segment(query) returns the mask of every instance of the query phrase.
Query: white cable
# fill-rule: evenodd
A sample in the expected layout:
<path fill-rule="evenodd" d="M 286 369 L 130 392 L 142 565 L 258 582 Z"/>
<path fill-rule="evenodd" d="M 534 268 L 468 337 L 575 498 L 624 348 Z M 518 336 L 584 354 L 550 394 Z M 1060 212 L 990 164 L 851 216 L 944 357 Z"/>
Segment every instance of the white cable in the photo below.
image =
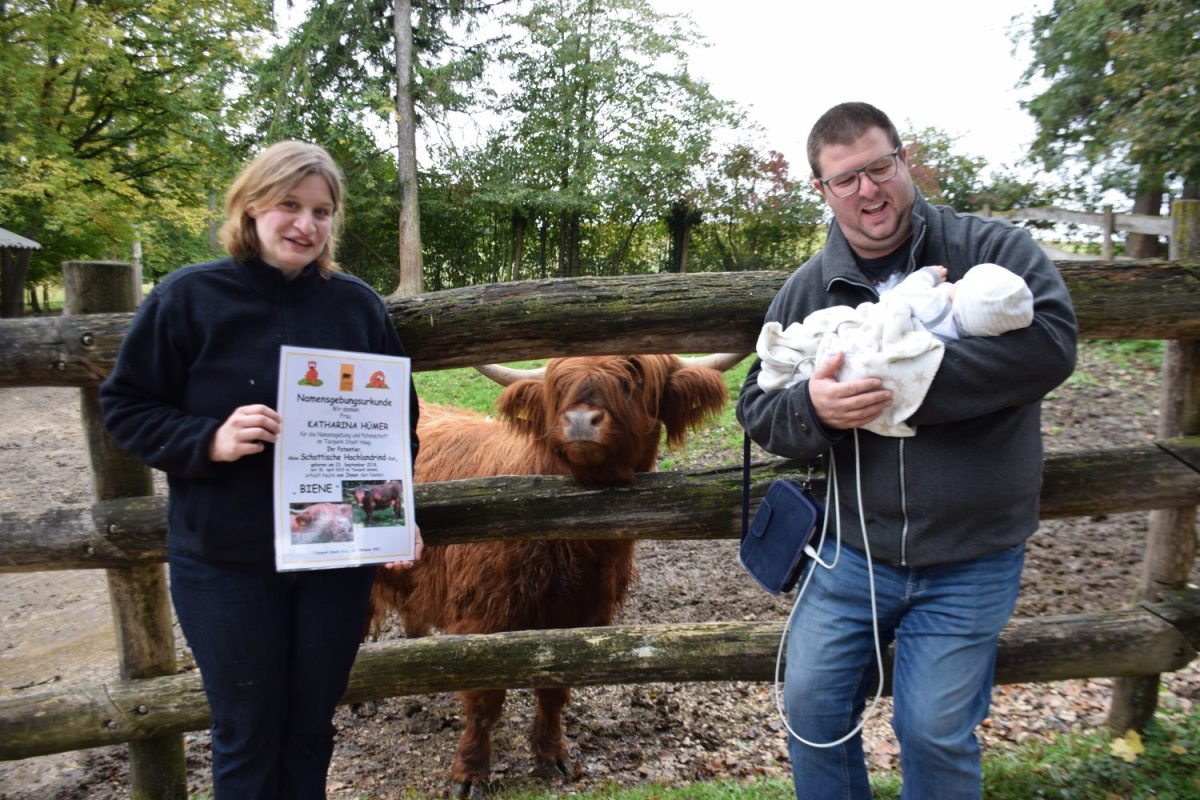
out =
<path fill-rule="evenodd" d="M 783 705 L 782 694 L 779 690 L 781 664 L 789 630 L 802 598 L 817 568 L 833 569 L 840 557 L 841 529 L 839 498 L 836 474 L 836 462 L 831 448 L 827 476 L 826 510 L 833 506 L 836 520 L 835 527 L 835 556 L 829 564 L 823 561 L 807 546 L 806 551 L 814 560 L 813 566 L 805 577 L 785 624 L 777 653 L 774 682 L 772 689 L 779 715 L 788 733 L 803 744 L 816 748 L 828 748 L 837 746 L 847 741 L 859 733 L 867 722 L 876 712 L 883 692 L 884 678 L 882 650 L 879 632 L 874 573 L 863 509 L 858 429 L 854 429 L 856 495 L 860 525 L 862 532 L 869 579 L 872 623 L 877 664 L 877 690 L 871 705 L 861 717 L 856 727 L 837 740 L 825 743 L 810 742 L 795 732 L 789 724 Z M 828 527 L 828 514 L 826 514 L 820 539 L 816 548 L 817 552 L 823 547 Z"/>

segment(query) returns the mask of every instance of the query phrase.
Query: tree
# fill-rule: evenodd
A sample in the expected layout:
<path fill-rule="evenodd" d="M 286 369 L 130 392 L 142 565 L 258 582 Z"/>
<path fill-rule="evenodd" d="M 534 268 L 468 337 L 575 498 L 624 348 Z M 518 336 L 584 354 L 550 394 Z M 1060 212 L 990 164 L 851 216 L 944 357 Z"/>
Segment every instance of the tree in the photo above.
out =
<path fill-rule="evenodd" d="M 412 84 L 413 72 L 412 0 L 395 0 L 394 8 L 396 97 L 397 161 L 400 204 L 399 215 L 399 279 L 396 295 L 409 296 L 419 294 L 423 286 L 418 194 L 418 182 L 415 135 L 416 129 L 414 89 Z"/>
<path fill-rule="evenodd" d="M 229 157 L 223 134 L 225 88 L 243 71 L 254 36 L 270 26 L 269 4 L 255 0 L 164 0 L 149 5 L 131 0 L 103 0 L 91 3 L 15 1 L 0 4 L 0 82 L 6 102 L 0 109 L 0 216 L 8 227 L 43 244 L 29 275 L 36 280 L 63 259 L 117 257 L 151 226 L 189 230 L 198 235 L 206 220 L 205 188 L 223 176 Z M 22 307 L 6 297 L 3 315 L 18 315 Z"/>
<path fill-rule="evenodd" d="M 954 139 L 944 132 L 931 127 L 919 131 L 903 133 L 902 138 L 907 144 L 913 181 L 930 202 L 948 205 L 960 211 L 968 212 L 979 209 L 978 200 L 982 186 L 980 174 L 986 163 L 986 159 L 953 153 Z"/>
<path fill-rule="evenodd" d="M 418 294 L 424 286 L 418 200 L 416 129 L 420 121 L 434 119 L 466 103 L 459 89 L 479 80 L 483 66 L 483 49 L 460 47 L 445 29 L 459 24 L 471 28 L 474 17 L 491 9 L 486 0 L 451 0 L 447 3 L 404 0 L 314 0 L 305 19 L 261 67 L 258 94 L 258 129 L 271 139 L 292 136 L 325 143 L 340 137 L 355 144 L 355 160 L 364 165 L 373 161 L 364 149 L 390 152 L 392 167 L 375 161 L 377 168 L 365 185 L 349 184 L 350 201 L 365 209 L 396 208 L 392 253 L 397 254 L 397 277 L 389 282 L 401 294 Z M 365 265 L 374 271 L 382 242 L 377 242 L 367 265 L 347 261 L 352 272 Z M 370 145 L 372 141 L 387 141 L 382 132 L 391 129 L 396 133 L 391 143 Z M 357 223 L 348 204 L 347 223 Z M 380 181 L 386 173 L 392 183 Z"/>
<path fill-rule="evenodd" d="M 1195 133 L 1200 122 L 1200 36 L 1200 9 L 1193 0 L 1056 0 L 1051 10 L 1034 18 L 1027 32 L 1034 56 L 1021 82 L 1028 86 L 1037 76 L 1047 81 L 1048 87 L 1025 104 L 1039 128 L 1030 154 L 1052 171 L 1073 161 L 1097 172 L 1103 185 L 1121 190 L 1133 197 L 1135 213 L 1160 214 L 1165 183 L 1178 179 L 1190 193 L 1200 180 L 1200 144 Z M 1157 255 L 1156 238 L 1131 235 L 1125 252 L 1138 258 Z"/>
<path fill-rule="evenodd" d="M 670 239 L 670 249 L 668 259 L 667 272 L 683 274 L 688 271 L 688 255 L 693 227 L 703 222 L 703 216 L 697 208 L 692 200 L 685 199 L 672 202 L 665 219 Z"/>
<path fill-rule="evenodd" d="M 573 276 L 589 272 L 625 271 L 640 230 L 666 216 L 670 204 L 686 194 L 709 149 L 714 129 L 728 118 L 728 109 L 712 97 L 707 85 L 688 74 L 686 52 L 699 43 L 695 31 L 685 19 L 657 14 L 645 0 L 536 0 L 523 12 L 508 17 L 519 33 L 500 59 L 510 67 L 514 92 L 501 97 L 495 112 L 510 123 L 497 133 L 518 155 L 510 160 L 516 170 L 504 179 L 510 188 L 492 193 L 512 197 L 518 220 L 545 215 L 554 224 L 559 276 Z M 590 220 L 604 220 L 604 230 L 586 225 Z"/>
<path fill-rule="evenodd" d="M 720 157 L 715 171 L 708 176 L 705 192 L 699 204 L 704 220 L 696 229 L 691 261 L 700 270 L 793 269 L 819 248 L 824 231 L 822 204 L 806 181 L 791 178 L 789 161 L 780 153 L 771 149 L 764 153 L 751 144 L 737 144 Z"/>

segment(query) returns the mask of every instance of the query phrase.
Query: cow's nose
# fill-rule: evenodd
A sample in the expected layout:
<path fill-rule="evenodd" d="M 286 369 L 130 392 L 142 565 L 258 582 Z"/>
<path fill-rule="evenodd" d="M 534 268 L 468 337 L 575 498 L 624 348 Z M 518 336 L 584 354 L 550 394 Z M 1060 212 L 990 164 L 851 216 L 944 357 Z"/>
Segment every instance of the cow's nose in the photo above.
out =
<path fill-rule="evenodd" d="M 598 410 L 565 411 L 564 416 L 566 420 L 565 435 L 567 439 L 579 439 L 592 440 L 598 438 L 599 428 L 605 418 L 605 412 Z"/>

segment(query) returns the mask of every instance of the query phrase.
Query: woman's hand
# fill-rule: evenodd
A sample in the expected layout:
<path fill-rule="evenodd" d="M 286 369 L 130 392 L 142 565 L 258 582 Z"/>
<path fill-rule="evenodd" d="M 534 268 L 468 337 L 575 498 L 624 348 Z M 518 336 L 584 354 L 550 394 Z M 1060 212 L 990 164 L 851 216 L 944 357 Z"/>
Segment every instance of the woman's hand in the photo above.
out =
<path fill-rule="evenodd" d="M 237 408 L 217 430 L 209 447 L 209 456 L 212 461 L 221 462 L 233 462 L 245 456 L 263 452 L 266 443 L 274 443 L 280 430 L 281 417 L 276 411 L 264 405 L 256 404 Z"/>
<path fill-rule="evenodd" d="M 420 560 L 423 550 L 423 540 L 421 535 L 419 526 L 414 524 L 415 540 L 415 547 L 414 556 L 412 560 L 390 562 L 383 565 L 386 569 L 410 569 L 416 561 Z"/>

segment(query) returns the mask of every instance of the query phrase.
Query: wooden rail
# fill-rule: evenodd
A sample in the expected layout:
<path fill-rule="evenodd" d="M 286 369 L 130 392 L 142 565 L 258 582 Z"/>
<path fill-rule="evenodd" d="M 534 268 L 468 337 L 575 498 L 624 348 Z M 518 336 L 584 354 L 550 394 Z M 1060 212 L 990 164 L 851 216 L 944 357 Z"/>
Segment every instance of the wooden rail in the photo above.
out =
<path fill-rule="evenodd" d="M 650 682 L 771 681 L 783 622 L 719 622 L 663 625 L 636 625 L 475 635 L 445 635 L 362 646 L 342 703 L 406 695 L 467 689 L 602 685 Z M 1183 668 L 1200 649 L 1200 589 L 1174 594 L 1168 602 L 1115 611 L 1039 618 L 1011 623 L 1002 634 L 996 676 L 999 683 L 1121 676 L 1150 676 Z M 0 759 L 12 759 L 138 740 L 207 727 L 210 718 L 199 676 L 195 673 L 135 681 L 125 681 L 37 693 L 0 701 Z"/>
<path fill-rule="evenodd" d="M 542 280 L 469 287 L 404 299 L 390 304 L 391 315 L 418 371 L 563 355 L 676 352 L 752 352 L 765 310 L 788 274 L 775 271 Z M 1084 339 L 1200 339 L 1200 257 L 1189 260 L 1132 262 L 1056 262 L 1070 290 Z M 0 386 L 96 386 L 109 374 L 131 313 L 0 320 Z"/>
<path fill-rule="evenodd" d="M 503 477 L 420 485 L 413 487 L 424 539 L 430 545 L 519 538 L 648 538 L 668 540 L 737 538 L 740 534 L 741 468 L 642 474 L 632 486 L 588 489 L 563 476 Z M 87 508 L 52 508 L 44 511 L 0 512 L 0 572 L 121 567 L 165 560 L 166 497 L 109 499 Z M 1051 454 L 1047 457 L 1040 512 L 1044 519 L 1145 510 L 1200 503 L 1200 436 L 1126 448 Z M 751 494 L 755 506 L 773 479 L 800 474 L 786 462 L 780 461 L 755 466 Z"/>

